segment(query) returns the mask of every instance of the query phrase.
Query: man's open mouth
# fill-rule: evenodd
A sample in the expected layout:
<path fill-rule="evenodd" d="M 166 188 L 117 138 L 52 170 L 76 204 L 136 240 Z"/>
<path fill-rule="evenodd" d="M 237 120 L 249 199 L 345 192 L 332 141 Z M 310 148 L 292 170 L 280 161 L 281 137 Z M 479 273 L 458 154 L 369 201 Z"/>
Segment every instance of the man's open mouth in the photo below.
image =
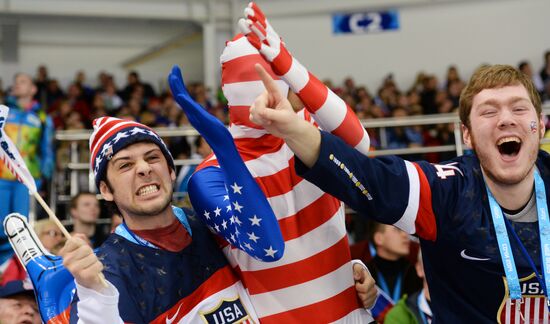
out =
<path fill-rule="evenodd" d="M 518 137 L 512 136 L 510 137 L 505 137 L 501 139 L 497 142 L 497 146 L 500 153 L 502 155 L 510 157 L 514 157 L 519 153 L 522 144 L 520 139 Z"/>
<path fill-rule="evenodd" d="M 154 193 L 158 191 L 159 191 L 159 186 L 154 184 L 150 185 L 149 185 L 141 187 L 137 192 L 138 197 L 139 196 L 143 196 Z"/>

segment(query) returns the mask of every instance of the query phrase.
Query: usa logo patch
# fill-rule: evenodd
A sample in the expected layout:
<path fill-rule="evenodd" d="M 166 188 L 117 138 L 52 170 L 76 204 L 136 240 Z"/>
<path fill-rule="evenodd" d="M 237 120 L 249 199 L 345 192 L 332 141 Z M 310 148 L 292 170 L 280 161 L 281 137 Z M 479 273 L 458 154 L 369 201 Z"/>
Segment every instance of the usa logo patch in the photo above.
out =
<path fill-rule="evenodd" d="M 241 323 L 254 323 L 251 318 L 240 299 L 238 295 L 235 299 L 229 300 L 224 299 L 216 306 L 212 309 L 205 312 L 200 312 L 201 317 L 206 323 L 211 324 L 218 324 Z"/>

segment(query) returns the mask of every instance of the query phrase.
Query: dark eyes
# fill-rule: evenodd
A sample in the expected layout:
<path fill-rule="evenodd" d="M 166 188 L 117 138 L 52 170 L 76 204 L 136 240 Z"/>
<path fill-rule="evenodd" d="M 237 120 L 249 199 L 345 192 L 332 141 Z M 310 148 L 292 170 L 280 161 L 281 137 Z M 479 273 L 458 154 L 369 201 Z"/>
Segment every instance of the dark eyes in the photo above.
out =
<path fill-rule="evenodd" d="M 145 160 L 150 163 L 154 163 L 159 161 L 160 160 L 160 156 L 158 155 L 152 155 L 147 157 L 146 156 Z M 127 162 L 120 164 L 118 167 L 119 170 L 123 170 L 128 169 L 133 165 L 133 162 Z"/>
<path fill-rule="evenodd" d="M 132 163 L 124 163 L 120 165 L 119 166 L 119 170 L 127 169 L 131 164 Z"/>

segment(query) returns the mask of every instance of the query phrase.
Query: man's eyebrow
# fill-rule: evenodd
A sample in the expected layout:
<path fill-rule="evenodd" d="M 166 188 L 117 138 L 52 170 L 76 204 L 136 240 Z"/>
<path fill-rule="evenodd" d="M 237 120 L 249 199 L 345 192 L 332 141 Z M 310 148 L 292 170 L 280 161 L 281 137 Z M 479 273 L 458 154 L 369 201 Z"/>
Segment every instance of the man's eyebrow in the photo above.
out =
<path fill-rule="evenodd" d="M 497 100 L 493 99 L 489 99 L 479 104 L 481 105 L 478 106 L 482 106 L 487 105 L 497 107 L 501 105 L 501 102 Z M 513 104 L 522 101 L 530 102 L 530 100 L 524 97 L 515 96 L 515 97 L 510 98 L 507 102 L 509 104 Z"/>
<path fill-rule="evenodd" d="M 113 164 L 117 163 L 119 161 L 123 161 L 132 159 L 128 156 L 120 156 L 122 157 L 118 157 L 110 161 Z"/>
<path fill-rule="evenodd" d="M 153 153 L 157 153 L 161 152 L 160 148 L 154 148 L 148 151 L 144 154 L 145 156 Z"/>
<path fill-rule="evenodd" d="M 522 97 L 512 97 L 509 101 L 509 103 L 513 104 L 521 101 L 525 101 L 530 102 L 530 100 L 526 98 Z"/>

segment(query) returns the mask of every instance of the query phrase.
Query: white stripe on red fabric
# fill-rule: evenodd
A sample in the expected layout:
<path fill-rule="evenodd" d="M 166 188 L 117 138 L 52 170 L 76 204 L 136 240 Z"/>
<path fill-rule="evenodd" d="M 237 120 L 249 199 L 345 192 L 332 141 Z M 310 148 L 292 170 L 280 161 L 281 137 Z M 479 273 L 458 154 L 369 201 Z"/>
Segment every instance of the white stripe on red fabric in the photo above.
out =
<path fill-rule="evenodd" d="M 250 81 L 234 83 L 227 83 L 222 86 L 224 94 L 230 105 L 231 106 L 249 106 L 253 104 L 256 98 L 264 92 L 265 88 L 261 80 L 256 81 Z M 275 84 L 276 83 L 282 95 L 286 97 L 288 93 L 288 87 L 283 80 L 275 80 Z"/>
<path fill-rule="evenodd" d="M 321 197 L 324 193 L 323 191 L 306 180 L 302 180 L 290 191 L 285 194 L 267 198 L 278 219 L 282 219 L 294 215 Z"/>
<path fill-rule="evenodd" d="M 233 249 L 229 252 L 230 246 L 224 248 L 225 253 L 236 259 L 242 271 L 254 271 L 274 268 L 279 266 L 286 265 L 297 262 L 323 251 L 334 245 L 346 235 L 344 223 L 344 212 L 342 207 L 328 221 L 314 229 L 297 238 L 285 242 L 285 252 L 283 256 L 280 260 L 273 262 L 262 262 L 251 258 L 245 253 L 237 249 Z M 345 275 L 351 277 L 351 272 Z"/>
<path fill-rule="evenodd" d="M 309 74 L 307 70 L 298 60 L 293 57 L 291 67 L 287 73 L 281 77 L 287 80 L 290 86 L 295 93 L 299 93 L 307 84 L 309 80 Z"/>
<path fill-rule="evenodd" d="M 347 107 L 344 101 L 337 97 L 334 93 L 330 91 L 325 102 L 316 112 L 313 117 L 318 124 L 326 131 L 331 132 L 335 129 L 341 125 L 345 118 L 347 113 Z"/>
<path fill-rule="evenodd" d="M 224 50 L 220 58 L 220 63 L 222 64 L 229 61 L 234 59 L 240 57 L 247 55 L 252 55 L 254 54 L 259 55 L 258 50 L 249 43 L 245 36 L 238 39 L 227 43 L 227 47 L 231 48 L 231 50 Z"/>
<path fill-rule="evenodd" d="M 407 173 L 409 181 L 408 204 L 402 217 L 396 222 L 393 225 L 397 227 L 410 234 L 414 234 L 416 232 L 415 223 L 419 207 L 420 191 L 420 183 L 418 173 L 416 169 L 412 163 L 408 161 L 404 161 L 406 166 Z"/>
<path fill-rule="evenodd" d="M 259 316 L 263 317 L 284 312 L 307 305 L 313 304 L 324 300 L 328 297 L 333 296 L 339 293 L 353 285 L 352 275 L 352 268 L 350 263 L 346 263 L 335 271 L 311 281 L 285 289 L 282 289 L 261 294 L 252 295 L 251 299 Z M 308 291 L 307 294 L 299 293 Z"/>
<path fill-rule="evenodd" d="M 253 160 L 246 161 L 245 163 L 247 167 L 251 172 L 254 177 L 264 177 L 275 174 L 289 167 L 289 161 L 294 155 L 290 148 L 285 144 L 277 151 L 272 153 L 268 153 L 264 154 Z"/>

